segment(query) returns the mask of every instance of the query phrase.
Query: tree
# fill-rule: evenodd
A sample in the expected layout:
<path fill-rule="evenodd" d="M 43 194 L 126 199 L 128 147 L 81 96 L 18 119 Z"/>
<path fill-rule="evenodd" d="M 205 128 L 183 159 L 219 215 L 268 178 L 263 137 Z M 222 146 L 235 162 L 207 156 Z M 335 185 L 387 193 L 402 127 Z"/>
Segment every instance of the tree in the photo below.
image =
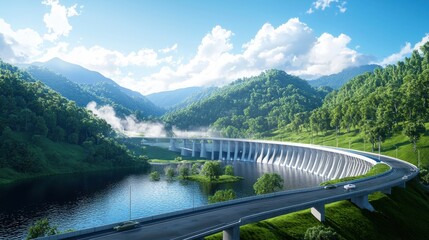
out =
<path fill-rule="evenodd" d="M 264 175 L 257 179 L 256 183 L 253 186 L 254 190 L 257 195 L 270 193 L 282 190 L 283 186 L 283 180 L 279 174 L 275 173 L 265 173 Z"/>
<path fill-rule="evenodd" d="M 191 170 L 191 174 L 194 175 L 198 174 L 200 173 L 200 169 L 201 165 L 199 163 L 196 163 L 192 164 Z"/>
<path fill-rule="evenodd" d="M 190 175 L 190 171 L 189 167 L 185 164 L 181 164 L 179 167 L 179 176 L 183 178 L 184 179 L 185 179 Z"/>
<path fill-rule="evenodd" d="M 158 171 L 154 171 L 150 173 L 150 180 L 153 181 L 159 181 L 160 179 L 160 175 Z"/>
<path fill-rule="evenodd" d="M 174 168 L 170 167 L 172 166 L 168 166 L 164 169 L 165 173 L 165 174 L 167 178 L 169 181 L 173 180 L 173 177 L 174 179 L 176 173 L 175 172 Z"/>
<path fill-rule="evenodd" d="M 183 160 L 182 157 L 178 156 L 177 158 L 176 156 L 174 160 L 176 161 L 180 161 L 179 162 Z"/>
<path fill-rule="evenodd" d="M 207 161 L 203 166 L 202 171 L 201 169 L 201 174 L 210 179 L 210 181 L 214 180 L 215 178 L 219 178 L 222 172 L 220 163 L 216 161 Z"/>
<path fill-rule="evenodd" d="M 307 229 L 304 236 L 304 240 L 338 240 L 339 238 L 338 234 L 330 227 L 325 227 L 321 225 L 318 226 L 312 227 L 311 227 Z"/>
<path fill-rule="evenodd" d="M 30 227 L 28 232 L 27 239 L 33 239 L 35 238 L 48 236 L 58 234 L 59 232 L 56 226 L 51 226 L 48 220 L 49 219 L 43 218 L 45 219 L 38 220 L 34 225 Z"/>
<path fill-rule="evenodd" d="M 417 142 L 420 138 L 421 134 L 423 134 L 425 131 L 426 130 L 424 125 L 420 122 L 410 122 L 408 123 L 407 123 L 404 130 L 404 134 L 408 137 L 410 141 L 413 145 L 414 153 L 417 149 Z"/>
<path fill-rule="evenodd" d="M 210 204 L 219 202 L 228 201 L 236 198 L 236 196 L 235 192 L 231 189 L 226 189 L 228 190 L 220 190 L 216 191 L 214 195 L 208 197 L 208 200 Z"/>
<path fill-rule="evenodd" d="M 233 166 L 229 165 L 227 165 L 226 167 L 225 165 L 224 174 L 227 175 L 234 176 L 234 170 Z"/>

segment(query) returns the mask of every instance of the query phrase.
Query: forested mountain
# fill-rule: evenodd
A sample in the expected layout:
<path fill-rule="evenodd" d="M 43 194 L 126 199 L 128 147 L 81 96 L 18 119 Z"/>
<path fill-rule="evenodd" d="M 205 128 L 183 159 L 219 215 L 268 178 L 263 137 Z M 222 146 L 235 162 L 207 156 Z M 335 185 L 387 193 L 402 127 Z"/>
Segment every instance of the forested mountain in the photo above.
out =
<path fill-rule="evenodd" d="M 203 88 L 199 91 L 194 93 L 181 102 L 175 105 L 174 105 L 173 109 L 177 109 L 184 108 L 190 105 L 195 102 L 199 101 L 205 98 L 210 96 L 213 93 L 218 90 L 218 87 L 205 87 L 207 88 Z"/>
<path fill-rule="evenodd" d="M 326 86 L 330 87 L 334 89 L 338 89 L 340 88 L 346 83 L 353 78 L 364 73 L 368 72 L 372 72 L 377 68 L 381 68 L 381 66 L 372 64 L 373 65 L 364 65 L 356 67 L 352 67 L 345 69 L 339 73 L 321 77 L 317 79 L 308 81 L 311 86 L 315 87 Z"/>
<path fill-rule="evenodd" d="M 184 129 L 188 129 L 211 126 L 219 130 L 227 137 L 252 136 L 259 136 L 270 130 L 290 123 L 294 118 L 295 114 L 309 111 L 321 105 L 323 98 L 327 92 L 314 90 L 305 80 L 289 75 L 282 71 L 276 70 L 269 70 L 256 77 L 241 79 L 212 93 L 210 96 L 192 104 L 185 108 L 165 115 L 163 118 L 168 125 L 175 126 Z"/>
<path fill-rule="evenodd" d="M 72 101 L 75 101 L 78 106 L 85 107 L 89 102 L 94 101 L 102 105 L 111 104 L 107 99 L 103 99 L 93 93 L 89 92 L 85 88 L 78 84 L 69 80 L 63 76 L 55 73 L 45 68 L 34 66 L 29 66 L 26 70 L 33 78 L 38 80 L 42 82 L 51 88 L 59 93 L 66 98 Z"/>
<path fill-rule="evenodd" d="M 194 102 L 195 102 L 207 96 L 217 88 L 213 87 L 188 87 L 190 88 L 185 88 L 169 91 L 167 91 L 146 95 L 146 99 L 147 98 L 156 105 L 165 109 L 170 110 L 168 109 L 182 108 L 187 106 Z"/>
<path fill-rule="evenodd" d="M 197 92 L 201 91 L 203 87 L 188 87 L 190 88 L 185 88 L 174 90 L 155 93 L 147 95 L 146 96 L 147 100 L 148 99 L 156 105 L 165 109 L 169 109 L 174 108 L 174 106 L 183 101 L 190 96 Z"/>
<path fill-rule="evenodd" d="M 112 80 L 105 77 L 101 74 L 95 71 L 92 71 L 78 65 L 67 62 L 62 60 L 58 58 L 54 58 L 46 62 L 37 62 L 32 64 L 32 65 L 44 67 L 50 70 L 55 73 L 62 75 L 71 81 L 80 84 L 87 84 L 91 85 L 95 84 L 104 83 L 117 84 Z"/>
<path fill-rule="evenodd" d="M 139 93 L 120 86 L 112 80 L 103 76 L 100 73 L 86 69 L 78 65 L 69 63 L 57 58 L 55 58 L 47 62 L 41 63 L 34 63 L 33 66 L 28 68 L 32 75 L 48 85 L 51 86 L 54 81 L 63 81 L 66 79 L 77 84 L 88 93 L 102 98 L 102 102 L 111 104 L 120 114 L 127 115 L 133 113 L 139 117 L 140 119 L 145 117 L 162 115 L 165 111 L 155 105 L 145 97 Z M 73 95 L 68 92 L 67 86 L 57 86 L 61 83 L 56 83 L 56 89 L 62 89 L 62 91 L 57 90 L 65 96 L 72 96 L 72 98 L 68 98 L 75 101 L 82 97 L 79 95 Z M 63 76 L 63 78 L 53 79 L 47 80 L 43 79 L 43 75 L 47 75 L 46 71 L 40 70 L 40 67 L 45 68 L 55 73 Z M 79 106 L 85 106 L 89 103 L 84 103 Z M 49 76 L 52 78 L 58 78 L 51 75 Z M 33 67 L 38 66 L 39 68 Z"/>
<path fill-rule="evenodd" d="M 413 52 L 410 58 L 406 58 L 404 62 L 399 62 L 395 65 L 390 65 L 382 69 L 377 69 L 372 73 L 367 73 L 354 78 L 337 91 L 333 92 L 327 96 L 322 107 L 312 111 L 309 119 L 297 125 L 310 126 L 313 131 L 318 132 L 330 129 L 345 130 L 356 128 L 363 132 L 367 141 L 372 143 L 373 148 L 376 142 L 381 141 L 397 131 L 403 131 L 415 146 L 420 136 L 425 130 L 424 123 L 429 121 L 429 42 L 421 47 L 422 54 L 416 51 Z"/>
<path fill-rule="evenodd" d="M 9 175 L 12 173 L 31 174 L 78 171 L 95 166 L 111 167 L 130 166 L 134 164 L 134 157 L 128 154 L 127 150 L 110 138 L 114 133 L 108 124 L 103 120 L 97 118 L 85 109 L 77 106 L 46 86 L 41 82 L 34 79 L 27 73 L 19 70 L 15 67 L 0 61 L 0 181 L 8 177 L 2 176 L 6 171 Z"/>

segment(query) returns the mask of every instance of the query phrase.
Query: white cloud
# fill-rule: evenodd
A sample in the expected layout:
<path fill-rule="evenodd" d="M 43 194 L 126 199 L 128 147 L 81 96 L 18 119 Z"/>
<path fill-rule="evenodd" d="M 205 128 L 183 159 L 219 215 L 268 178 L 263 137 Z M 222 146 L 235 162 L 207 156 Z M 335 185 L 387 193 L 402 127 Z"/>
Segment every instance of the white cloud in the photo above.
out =
<path fill-rule="evenodd" d="M 232 54 L 233 46 L 230 40 L 234 33 L 219 26 L 214 27 L 210 33 L 203 37 L 195 56 L 188 61 L 175 67 L 171 66 L 164 66 L 157 72 L 150 75 L 135 79 L 125 77 L 120 80 L 120 84 L 124 86 L 139 86 L 134 88 L 145 93 L 149 93 L 193 86 L 218 86 L 227 84 L 239 78 L 257 75 L 264 70 L 272 68 L 282 69 L 289 73 L 295 74 L 303 77 L 310 78 L 337 73 L 345 68 L 362 64 L 368 63 L 369 58 L 348 47 L 351 41 L 349 36 L 342 34 L 336 37 L 326 32 L 317 38 L 311 28 L 297 18 L 293 18 L 276 28 L 268 23 L 264 24 L 252 39 L 243 45 L 241 53 Z"/>
<path fill-rule="evenodd" d="M 328 8 L 332 5 L 334 5 L 338 8 L 341 13 L 345 13 L 347 9 L 345 5 L 346 5 L 347 2 L 346 1 L 332 0 L 317 0 L 312 3 L 312 7 L 309 8 L 306 12 L 307 14 L 311 14 L 314 13 L 315 10 L 319 10 L 323 11 Z"/>
<path fill-rule="evenodd" d="M 178 45 L 176 42 L 175 44 L 170 47 L 169 47 L 159 50 L 159 52 L 164 53 L 164 54 L 172 52 L 177 50 Z"/>
<path fill-rule="evenodd" d="M 318 0 L 312 3 L 316 10 L 317 9 L 325 10 L 325 8 L 330 7 L 331 2 L 332 3 L 336 3 L 339 1 L 337 0 Z"/>
<path fill-rule="evenodd" d="M 72 26 L 70 24 L 68 20 L 69 18 L 74 16 L 78 16 L 79 14 L 76 9 L 77 7 L 77 3 L 68 8 L 60 4 L 58 0 L 45 0 L 41 3 L 51 7 L 50 12 L 45 14 L 43 18 L 45 24 L 48 30 L 48 33 L 44 35 L 44 39 L 49 41 L 53 41 L 57 40 L 61 36 L 68 36 L 69 32 L 72 30 Z"/>
<path fill-rule="evenodd" d="M 411 46 L 411 43 L 407 42 L 406 41 L 405 46 L 403 46 L 399 52 L 392 54 L 385 58 L 380 62 L 376 63 L 383 66 L 385 66 L 391 64 L 395 64 L 399 61 L 403 60 L 406 56 L 410 55 L 414 50 L 420 51 L 420 47 L 429 41 L 429 34 L 426 34 L 421 40 L 414 45 L 414 47 Z"/>
<path fill-rule="evenodd" d="M 133 51 L 127 54 L 114 50 L 108 49 L 98 45 L 88 48 L 84 46 L 79 46 L 69 49 L 69 44 L 61 42 L 49 49 L 37 60 L 42 61 L 46 61 L 54 57 L 59 57 L 66 61 L 77 64 L 94 71 L 97 71 L 108 77 L 116 79 L 122 75 L 123 68 L 131 66 L 142 67 L 149 67 L 147 68 L 155 67 L 163 63 L 172 63 L 172 56 L 159 57 L 157 51 L 150 49 L 141 49 L 137 51 Z"/>
<path fill-rule="evenodd" d="M 317 40 L 311 49 L 308 54 L 300 56 L 298 60 L 301 64 L 299 69 L 290 71 L 290 73 L 305 77 L 310 78 L 337 73 L 348 67 L 361 65 L 369 62 L 369 58 L 348 47 L 351 40 L 351 38 L 344 34 L 340 34 L 337 38 L 328 33 L 323 33 Z"/>
<path fill-rule="evenodd" d="M 347 2 L 345 1 L 340 4 L 336 6 L 338 7 L 338 8 L 341 13 L 345 13 L 347 10 L 347 8 L 345 6 Z"/>
<path fill-rule="evenodd" d="M 0 18 L 0 57 L 4 60 L 13 63 L 26 62 L 34 56 L 38 55 L 41 52 L 39 48 L 43 41 L 42 37 L 35 31 L 29 28 L 14 30 L 12 28 L 7 22 Z"/>

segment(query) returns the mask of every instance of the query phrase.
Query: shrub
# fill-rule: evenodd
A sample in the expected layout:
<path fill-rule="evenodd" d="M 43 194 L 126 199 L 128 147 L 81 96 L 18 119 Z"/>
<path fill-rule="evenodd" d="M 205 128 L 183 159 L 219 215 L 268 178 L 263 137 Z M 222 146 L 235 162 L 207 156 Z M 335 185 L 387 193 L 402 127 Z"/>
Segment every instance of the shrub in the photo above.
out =
<path fill-rule="evenodd" d="M 160 175 L 158 171 L 154 171 L 150 173 L 150 179 L 153 181 L 159 181 L 160 179 Z"/>

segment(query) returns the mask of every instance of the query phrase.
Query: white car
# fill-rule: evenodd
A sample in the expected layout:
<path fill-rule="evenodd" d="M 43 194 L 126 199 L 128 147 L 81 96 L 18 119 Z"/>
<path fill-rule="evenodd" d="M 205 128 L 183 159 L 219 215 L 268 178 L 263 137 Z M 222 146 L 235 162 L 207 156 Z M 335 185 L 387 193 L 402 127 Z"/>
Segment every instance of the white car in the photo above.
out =
<path fill-rule="evenodd" d="M 346 184 L 345 186 L 344 184 L 344 189 L 347 190 L 351 190 L 356 188 L 357 187 L 353 184 Z"/>

